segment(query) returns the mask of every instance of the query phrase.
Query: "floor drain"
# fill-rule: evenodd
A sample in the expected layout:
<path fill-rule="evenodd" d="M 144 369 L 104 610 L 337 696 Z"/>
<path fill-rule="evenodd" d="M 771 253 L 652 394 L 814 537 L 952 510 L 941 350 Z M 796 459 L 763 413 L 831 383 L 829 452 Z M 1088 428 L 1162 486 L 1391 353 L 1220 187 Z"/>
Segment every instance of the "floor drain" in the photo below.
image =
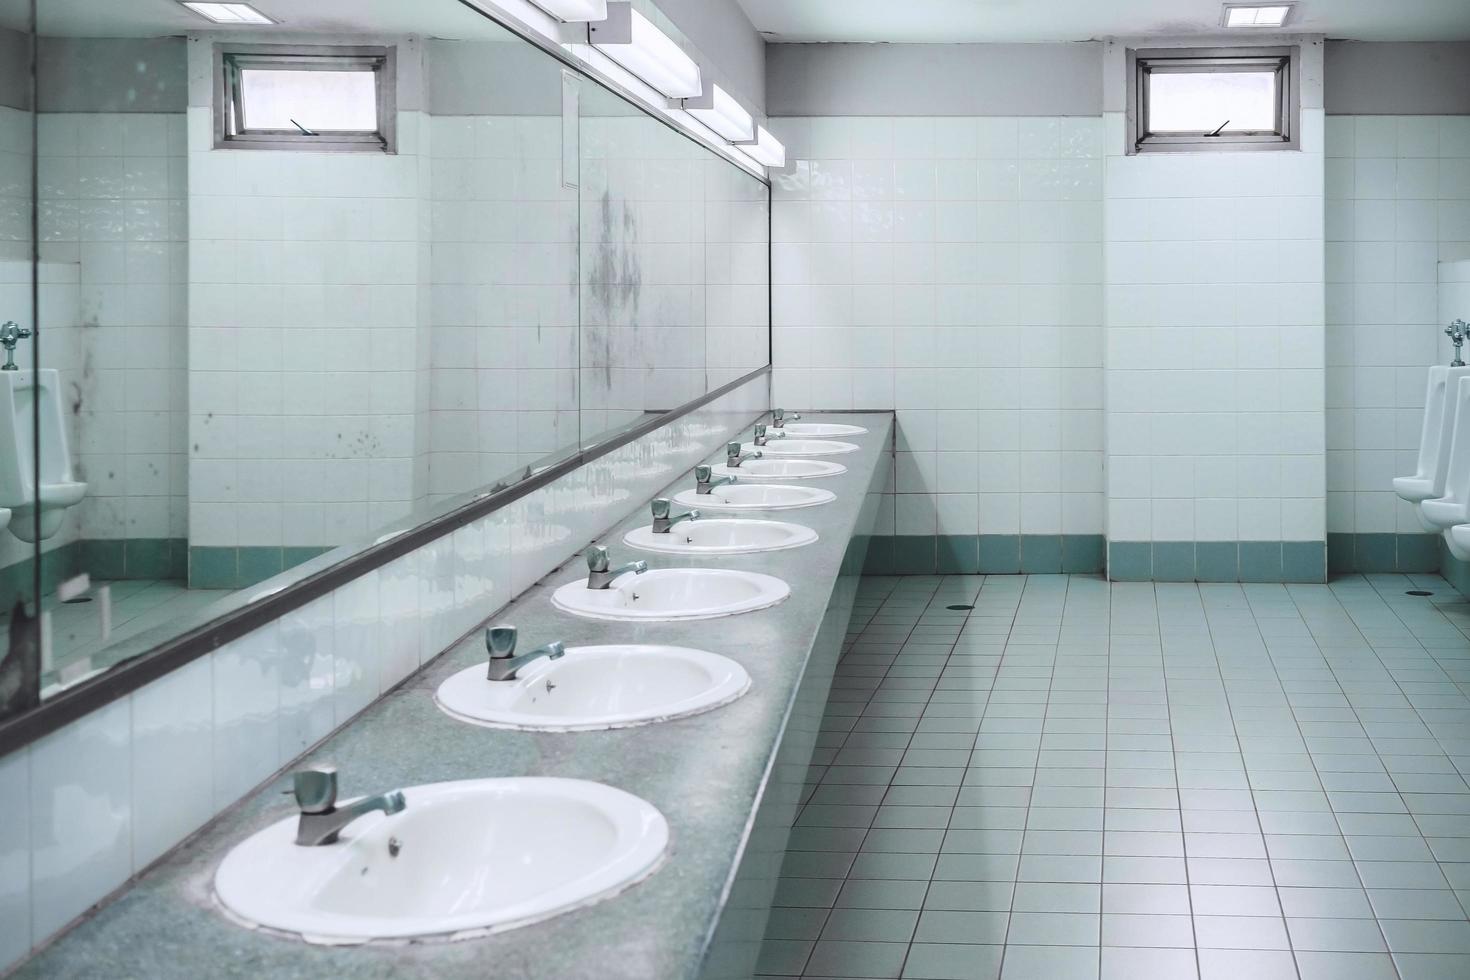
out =
<path fill-rule="evenodd" d="M 75 604 L 88 603 L 93 601 L 93 597 L 89 596 L 80 596 L 64 600 L 62 604 Z"/>
<path fill-rule="evenodd" d="M 1434 593 L 1430 591 L 1422 590 L 1408 590 L 1405 594 L 1418 597 L 1425 597 L 1432 596 Z"/>
<path fill-rule="evenodd" d="M 948 610 L 961 611 L 973 610 L 974 606 L 971 604 L 953 604 L 945 606 Z"/>

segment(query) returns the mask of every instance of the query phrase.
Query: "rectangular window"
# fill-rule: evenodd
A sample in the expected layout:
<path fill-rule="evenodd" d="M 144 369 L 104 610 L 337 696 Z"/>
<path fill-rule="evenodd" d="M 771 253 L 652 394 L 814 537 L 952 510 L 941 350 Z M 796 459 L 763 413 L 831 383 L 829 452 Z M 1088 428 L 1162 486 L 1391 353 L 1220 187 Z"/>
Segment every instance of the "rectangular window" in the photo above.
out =
<path fill-rule="evenodd" d="M 1298 149 L 1299 90 L 1296 67 L 1298 48 L 1229 49 L 1130 50 L 1129 100 L 1129 152 Z"/>
<path fill-rule="evenodd" d="M 215 51 L 216 96 L 214 110 L 217 148 L 394 152 L 395 86 L 394 49 L 378 47 L 260 45 L 250 46 L 217 45 Z"/>

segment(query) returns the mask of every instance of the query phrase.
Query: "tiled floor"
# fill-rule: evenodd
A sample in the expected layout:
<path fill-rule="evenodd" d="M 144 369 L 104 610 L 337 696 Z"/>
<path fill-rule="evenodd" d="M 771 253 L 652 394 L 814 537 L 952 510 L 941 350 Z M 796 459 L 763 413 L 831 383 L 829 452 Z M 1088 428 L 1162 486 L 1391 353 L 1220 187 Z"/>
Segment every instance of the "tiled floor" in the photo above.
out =
<path fill-rule="evenodd" d="M 1041 980 L 1191 978 L 1343 980 L 1470 978 L 1470 714 L 1470 607 L 1439 577 L 1353 576 L 1328 586 L 1113 584 L 1088 576 L 875 578 L 865 579 L 850 647 L 838 671 L 807 799 L 793 832 L 760 966 L 762 976 Z M 1432 599 L 1404 595 L 1417 586 L 1435 591 Z"/>

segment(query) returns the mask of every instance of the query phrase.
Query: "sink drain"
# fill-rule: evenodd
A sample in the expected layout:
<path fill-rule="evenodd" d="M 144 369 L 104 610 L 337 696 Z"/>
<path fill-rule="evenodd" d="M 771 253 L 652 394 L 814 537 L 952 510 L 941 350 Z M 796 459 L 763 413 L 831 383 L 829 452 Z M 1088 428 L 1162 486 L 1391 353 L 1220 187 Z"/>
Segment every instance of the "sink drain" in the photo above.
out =
<path fill-rule="evenodd" d="M 974 606 L 971 604 L 951 604 L 946 606 L 947 610 L 960 611 L 974 610 Z"/>
<path fill-rule="evenodd" d="M 1407 595 L 1419 597 L 1425 597 L 1432 596 L 1434 593 L 1430 591 L 1422 590 L 1407 590 L 1405 594 Z"/>

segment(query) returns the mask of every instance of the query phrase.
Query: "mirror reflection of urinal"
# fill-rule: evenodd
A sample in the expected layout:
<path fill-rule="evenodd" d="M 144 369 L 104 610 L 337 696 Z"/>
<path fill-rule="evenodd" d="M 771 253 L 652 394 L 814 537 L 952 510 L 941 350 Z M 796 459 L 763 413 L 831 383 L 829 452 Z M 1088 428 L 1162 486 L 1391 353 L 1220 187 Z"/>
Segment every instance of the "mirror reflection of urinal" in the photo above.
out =
<path fill-rule="evenodd" d="M 79 503 L 86 494 L 87 484 L 75 480 L 62 408 L 59 376 L 55 368 L 38 371 L 0 371 L 0 507 L 12 512 L 8 530 L 26 542 L 49 537 L 58 531 L 67 509 Z M 39 481 L 35 473 L 35 434 L 38 421 L 40 438 Z"/>

